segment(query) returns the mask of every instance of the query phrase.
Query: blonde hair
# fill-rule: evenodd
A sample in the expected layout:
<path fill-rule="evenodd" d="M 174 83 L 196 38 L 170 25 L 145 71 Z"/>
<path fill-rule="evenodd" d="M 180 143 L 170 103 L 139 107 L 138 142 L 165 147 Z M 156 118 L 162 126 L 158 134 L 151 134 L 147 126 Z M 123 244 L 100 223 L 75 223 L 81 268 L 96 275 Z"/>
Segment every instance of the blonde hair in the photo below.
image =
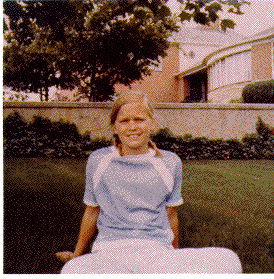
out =
<path fill-rule="evenodd" d="M 112 108 L 110 115 L 110 125 L 112 126 L 115 124 L 117 116 L 122 106 L 126 104 L 140 103 L 144 105 L 147 109 L 148 115 L 152 118 L 154 118 L 154 112 L 152 107 L 149 103 L 147 98 L 145 94 L 141 92 L 131 91 L 127 91 L 122 93 L 121 93 L 114 96 L 114 100 Z M 121 155 L 122 157 L 122 153 L 121 142 L 118 135 L 117 134 L 113 134 L 114 145 L 118 148 Z M 155 144 L 150 139 L 147 145 L 151 148 L 155 150 L 157 156 L 162 156 L 161 152 L 158 149 Z"/>

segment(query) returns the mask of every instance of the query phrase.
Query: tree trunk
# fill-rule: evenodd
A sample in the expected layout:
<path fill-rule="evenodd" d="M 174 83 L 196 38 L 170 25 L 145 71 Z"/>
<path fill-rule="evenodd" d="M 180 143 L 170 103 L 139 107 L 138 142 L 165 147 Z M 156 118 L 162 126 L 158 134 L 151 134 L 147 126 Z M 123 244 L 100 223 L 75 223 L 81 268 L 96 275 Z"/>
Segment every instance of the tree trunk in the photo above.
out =
<path fill-rule="evenodd" d="M 40 98 L 41 103 L 43 100 L 43 93 L 42 89 L 39 90 Z"/>
<path fill-rule="evenodd" d="M 49 90 L 47 86 L 45 89 L 45 101 L 48 101 L 49 94 Z"/>
<path fill-rule="evenodd" d="M 88 96 L 88 98 L 89 102 L 93 102 L 93 100 L 94 102 L 93 97 L 90 89 L 90 92 Z"/>
<path fill-rule="evenodd" d="M 88 96 L 89 102 L 94 102 L 95 100 L 94 91 L 93 93 L 94 89 L 93 91 L 93 86 L 90 82 L 90 88 Z"/>

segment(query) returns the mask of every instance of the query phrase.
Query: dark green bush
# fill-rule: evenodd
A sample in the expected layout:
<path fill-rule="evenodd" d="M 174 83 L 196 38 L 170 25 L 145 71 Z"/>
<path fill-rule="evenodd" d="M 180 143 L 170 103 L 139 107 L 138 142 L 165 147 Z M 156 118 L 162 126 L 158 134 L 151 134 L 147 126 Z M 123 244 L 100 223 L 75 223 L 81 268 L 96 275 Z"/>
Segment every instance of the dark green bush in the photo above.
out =
<path fill-rule="evenodd" d="M 22 119 L 20 115 L 16 112 L 13 114 L 11 114 L 6 117 L 3 122 L 3 133 L 4 139 L 16 139 L 23 138 L 26 134 L 26 129 L 27 125 Z"/>
<path fill-rule="evenodd" d="M 40 117 L 34 117 L 32 122 L 28 123 L 24 122 L 17 113 L 8 116 L 4 121 L 4 135 L 5 139 L 4 144 L 4 155 L 7 157 L 42 157 L 46 156 L 57 157 L 87 157 L 93 150 L 110 145 L 109 141 L 103 139 L 95 140 L 91 140 L 89 136 L 85 135 L 85 136 L 80 135 L 76 126 L 64 121 L 53 122 L 47 119 Z"/>
<path fill-rule="evenodd" d="M 268 80 L 270 81 L 266 81 L 258 82 L 246 85 L 243 89 L 242 94 L 242 98 L 244 103 L 274 103 L 274 80 Z"/>
<path fill-rule="evenodd" d="M 55 157 L 86 157 L 94 150 L 111 145 L 111 141 L 103 139 L 91 140 L 89 136 L 84 136 L 80 135 L 75 125 L 63 121 L 55 122 L 39 117 L 35 117 L 31 123 L 25 123 L 18 114 L 14 114 L 7 117 L 4 121 L 4 153 L 5 157 L 42 157 L 46 156 Z M 241 141 L 235 139 L 225 140 L 212 140 L 205 138 L 192 138 L 191 134 L 183 137 L 174 136 L 167 128 L 159 130 L 156 134 L 152 135 L 151 139 L 156 144 L 159 149 L 169 150 L 176 153 L 183 160 L 189 160 L 193 159 L 197 160 L 214 159 L 218 160 L 237 159 L 274 159 L 274 136 L 273 129 L 267 125 L 259 118 L 256 127 L 257 133 L 245 136 Z"/>
<path fill-rule="evenodd" d="M 262 158 L 270 159 L 274 159 L 274 129 L 269 126 L 263 122 L 261 118 L 259 117 L 257 122 L 256 125 L 256 129 L 257 133 L 255 134 L 246 135 L 242 140 L 243 144 L 249 155 L 249 158 L 264 159 Z"/>
<path fill-rule="evenodd" d="M 183 160 L 193 159 L 197 160 L 214 159 L 218 160 L 237 159 L 274 159 L 274 137 L 273 130 L 259 118 L 256 127 L 257 133 L 245 136 L 242 141 L 234 139 L 226 140 L 218 140 L 203 138 L 192 138 L 191 134 L 183 137 L 176 137 L 166 128 L 159 130 L 157 134 L 154 135 L 150 138 L 154 141 L 158 148 L 173 151 Z"/>
<path fill-rule="evenodd" d="M 256 124 L 256 128 L 257 134 L 261 136 L 266 139 L 270 136 L 274 134 L 274 129 L 272 128 L 268 125 L 264 123 L 260 117 L 258 117 L 258 122 Z"/>

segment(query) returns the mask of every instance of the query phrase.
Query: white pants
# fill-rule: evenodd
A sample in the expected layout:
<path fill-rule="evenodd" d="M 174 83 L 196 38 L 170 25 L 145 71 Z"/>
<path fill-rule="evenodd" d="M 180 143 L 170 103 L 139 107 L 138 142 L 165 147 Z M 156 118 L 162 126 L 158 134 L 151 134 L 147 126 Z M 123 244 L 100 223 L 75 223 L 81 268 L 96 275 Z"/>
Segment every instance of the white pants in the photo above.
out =
<path fill-rule="evenodd" d="M 231 250 L 224 248 L 196 248 L 176 249 L 164 247 L 159 244 L 147 245 L 143 244 L 141 245 L 118 247 L 113 247 L 109 249 L 98 249 L 91 253 L 73 259 L 66 263 L 62 269 L 61 274 L 112 274 L 116 273 L 128 274 L 132 273 L 139 274 L 152 274 L 167 273 L 171 274 L 178 273 L 242 273 L 241 264 L 237 255 Z"/>

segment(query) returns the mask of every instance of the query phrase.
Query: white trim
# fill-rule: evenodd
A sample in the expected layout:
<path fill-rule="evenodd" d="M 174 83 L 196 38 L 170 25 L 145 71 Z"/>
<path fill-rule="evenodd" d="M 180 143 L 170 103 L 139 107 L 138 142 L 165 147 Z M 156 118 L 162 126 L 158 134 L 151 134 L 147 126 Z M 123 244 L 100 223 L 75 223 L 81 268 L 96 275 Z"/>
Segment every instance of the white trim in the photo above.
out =
<path fill-rule="evenodd" d="M 184 202 L 182 198 L 181 199 L 175 202 L 170 202 L 169 204 L 169 202 L 165 205 L 168 207 L 175 207 L 183 204 Z"/>
<path fill-rule="evenodd" d="M 151 159 L 150 157 L 150 161 L 154 167 L 158 172 L 162 178 L 169 191 L 172 192 L 174 183 L 174 180 L 171 174 L 161 159 L 159 158 L 152 157 Z"/>
<path fill-rule="evenodd" d="M 85 205 L 93 207 L 96 207 L 101 206 L 97 203 L 91 203 L 91 202 L 84 199 L 84 201 L 83 201 Z"/>
<path fill-rule="evenodd" d="M 251 49 L 251 46 L 258 42 L 259 43 L 273 39 L 273 34 L 269 36 L 268 36 L 258 39 L 248 40 L 241 43 L 238 43 L 234 45 L 231 45 L 227 47 L 221 48 L 213 52 L 207 56 L 205 58 L 203 62 L 205 64 L 210 64 L 211 59 L 215 56 L 216 58 L 214 59 L 218 59 L 218 56 L 222 52 L 234 54 L 235 52 L 235 50 L 232 50 L 236 48 L 236 53 L 237 52 L 239 52 L 242 48 L 243 52 L 245 50 Z M 238 51 L 237 49 L 238 47 Z M 222 56 L 224 56 L 223 54 Z"/>
<path fill-rule="evenodd" d="M 221 44 L 207 43 L 202 43 L 194 41 L 188 41 L 186 42 L 182 42 L 178 43 L 181 45 L 188 46 L 200 46 L 215 47 L 215 48 L 218 47 L 219 49 L 220 45 Z"/>
<path fill-rule="evenodd" d="M 215 63 L 217 60 L 221 59 L 238 54 L 239 53 L 250 51 L 251 51 L 251 44 L 247 44 L 249 45 L 243 45 L 235 46 L 235 49 L 227 49 L 221 50 L 218 52 L 214 54 L 210 54 L 213 56 L 207 58 L 206 65 L 209 66 Z M 208 56 L 210 56 L 209 54 Z"/>
<path fill-rule="evenodd" d="M 210 70 L 209 79 L 209 91 L 211 92 L 216 89 L 219 88 L 231 85 L 232 84 L 241 83 L 250 81 L 251 75 L 251 51 L 246 51 L 238 52 L 221 59 L 215 61 L 214 64 L 211 64 L 209 70 Z"/>
<path fill-rule="evenodd" d="M 249 83 L 253 82 L 255 81 L 248 80 L 246 81 L 241 82 L 237 82 L 229 84 L 228 84 L 215 88 L 211 90 L 209 90 L 209 93 L 211 93 L 218 90 L 222 88 L 225 88 L 229 86 L 236 86 L 240 85 L 238 86 L 242 85 L 244 86 Z"/>
<path fill-rule="evenodd" d="M 207 65 L 203 65 L 203 64 L 199 62 L 200 63 L 198 63 L 194 65 L 190 68 L 180 72 L 176 73 L 175 76 L 176 78 L 180 78 L 188 76 L 192 74 L 194 74 L 203 70 L 206 70 L 208 66 Z"/>
<path fill-rule="evenodd" d="M 111 152 L 111 153 L 107 155 L 104 157 L 103 158 L 98 165 L 98 166 L 94 174 L 93 179 L 94 190 L 96 189 L 100 181 L 101 177 L 103 173 L 107 168 L 111 161 L 111 159 L 116 155 L 115 153 L 117 152 Z"/>
<path fill-rule="evenodd" d="M 93 179 L 94 190 L 96 189 L 100 181 L 102 175 L 109 165 L 112 159 L 115 158 L 126 158 L 126 160 L 134 162 L 143 161 L 147 161 L 151 163 L 155 169 L 160 175 L 169 191 L 172 192 L 174 183 L 174 179 L 162 160 L 157 157 L 156 159 L 155 154 L 156 154 L 155 150 L 151 149 L 150 149 L 148 153 L 139 155 L 124 156 L 122 157 L 119 153 L 118 149 L 114 146 L 111 146 L 111 153 L 102 158 L 94 174 Z"/>
<path fill-rule="evenodd" d="M 187 71 L 191 71 L 193 68 L 202 67 L 207 67 L 213 63 L 217 60 L 227 56 L 232 55 L 238 52 L 242 52 L 247 50 L 251 50 L 251 46 L 257 44 L 261 44 L 273 40 L 273 34 L 269 34 L 267 35 L 262 35 L 262 37 L 256 38 L 250 38 L 242 42 L 240 42 L 224 47 L 218 49 L 207 55 L 199 65 L 196 65 L 189 69 L 190 70 L 180 72 L 175 75 L 175 76 L 179 78 L 186 75 Z"/>
<path fill-rule="evenodd" d="M 273 38 L 269 38 L 268 40 L 261 41 L 257 41 L 253 43 L 252 42 L 252 46 L 254 46 L 264 44 L 273 42 Z"/>

